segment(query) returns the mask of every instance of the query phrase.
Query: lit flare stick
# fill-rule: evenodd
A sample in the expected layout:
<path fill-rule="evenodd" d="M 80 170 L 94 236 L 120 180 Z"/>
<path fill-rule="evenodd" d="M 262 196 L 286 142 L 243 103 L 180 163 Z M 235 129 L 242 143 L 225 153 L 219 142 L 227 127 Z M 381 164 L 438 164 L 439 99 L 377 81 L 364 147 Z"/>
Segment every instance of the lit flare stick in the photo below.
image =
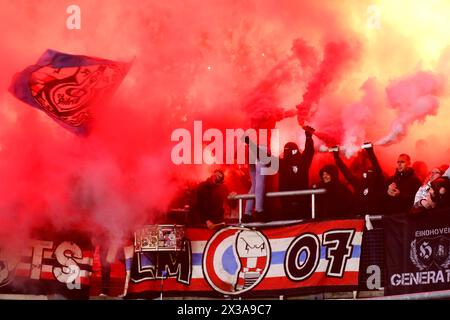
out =
<path fill-rule="evenodd" d="M 329 147 L 326 145 L 321 145 L 318 151 L 322 153 L 332 152 L 336 152 L 343 151 L 345 154 L 351 148 L 347 146 L 342 146 L 336 145 Z M 377 144 L 370 142 L 366 142 L 362 144 L 360 148 L 363 149 L 373 148 L 373 146 L 377 145 Z"/>

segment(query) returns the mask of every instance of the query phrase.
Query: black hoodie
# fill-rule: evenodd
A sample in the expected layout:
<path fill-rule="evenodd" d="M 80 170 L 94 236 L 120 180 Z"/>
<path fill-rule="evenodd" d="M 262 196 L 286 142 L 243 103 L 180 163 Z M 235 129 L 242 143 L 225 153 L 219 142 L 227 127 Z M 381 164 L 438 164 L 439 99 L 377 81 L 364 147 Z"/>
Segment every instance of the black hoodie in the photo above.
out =
<path fill-rule="evenodd" d="M 310 134 L 306 134 L 304 153 L 301 153 L 296 143 L 292 142 L 289 142 L 285 145 L 283 158 L 280 159 L 279 182 L 279 190 L 282 191 L 301 190 L 308 189 L 309 185 L 309 171 L 314 154 L 314 147 L 313 140 Z M 296 197 L 287 197 L 281 198 L 281 202 L 283 209 L 282 218 L 291 219 L 310 218 L 309 205 L 309 198 L 306 196 L 298 196 Z"/>
<path fill-rule="evenodd" d="M 384 214 L 385 184 L 383 172 L 372 148 L 365 149 L 372 166 L 371 170 L 366 170 L 362 177 L 358 178 L 351 172 L 340 157 L 338 153 L 335 153 L 334 156 L 336 163 L 343 175 L 353 188 L 355 192 L 356 199 L 355 210 L 355 215 L 372 214 Z"/>

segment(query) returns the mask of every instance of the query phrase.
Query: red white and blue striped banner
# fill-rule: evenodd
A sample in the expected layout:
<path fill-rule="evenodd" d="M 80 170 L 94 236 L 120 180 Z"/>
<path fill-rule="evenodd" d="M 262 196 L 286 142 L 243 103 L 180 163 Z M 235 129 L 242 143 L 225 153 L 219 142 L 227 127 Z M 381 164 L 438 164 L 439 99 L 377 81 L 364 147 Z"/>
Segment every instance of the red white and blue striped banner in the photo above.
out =
<path fill-rule="evenodd" d="M 161 293 L 168 295 L 181 295 L 234 296 L 239 295 L 264 296 L 313 293 L 318 292 L 351 290 L 357 288 L 364 220 L 360 219 L 346 219 L 329 221 L 302 223 L 288 226 L 252 228 L 236 227 L 227 227 L 217 231 L 191 228 L 186 229 L 186 240 L 181 251 L 173 252 L 139 252 L 134 255 L 128 292 L 129 297 L 155 296 Z"/>
<path fill-rule="evenodd" d="M 89 295 L 94 251 L 89 238 L 75 232 L 69 232 L 58 235 L 53 234 L 54 240 L 28 240 L 18 248 L 0 247 L 0 293 L 29 294 L 47 295 L 56 294 L 75 299 L 87 299 Z"/>

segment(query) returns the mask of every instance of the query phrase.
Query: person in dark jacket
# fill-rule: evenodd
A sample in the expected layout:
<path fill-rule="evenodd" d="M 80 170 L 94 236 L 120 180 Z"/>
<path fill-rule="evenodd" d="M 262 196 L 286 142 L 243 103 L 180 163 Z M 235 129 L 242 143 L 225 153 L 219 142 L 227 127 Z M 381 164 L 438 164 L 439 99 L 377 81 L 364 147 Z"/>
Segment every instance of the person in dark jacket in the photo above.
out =
<path fill-rule="evenodd" d="M 306 137 L 304 151 L 301 153 L 296 143 L 292 142 L 286 143 L 284 147 L 283 158 L 280 159 L 279 182 L 279 190 L 281 191 L 300 190 L 307 189 L 309 185 L 309 171 L 314 155 L 314 143 L 312 137 L 314 130 L 313 128 L 306 126 L 304 128 Z M 301 219 L 310 217 L 308 206 L 309 202 L 307 196 L 297 196 L 293 197 L 285 197 L 281 198 L 282 210 L 282 219 Z"/>
<path fill-rule="evenodd" d="M 338 147 L 332 148 L 333 153 L 336 164 L 346 179 L 354 189 L 356 198 L 355 215 L 376 214 L 383 214 L 384 206 L 383 207 L 384 193 L 384 188 L 385 184 L 382 170 L 374 152 L 372 144 L 370 143 L 365 143 L 362 147 L 366 152 L 369 160 L 372 166 L 362 173 L 361 177 L 355 176 L 348 168 L 340 157 Z"/>
<path fill-rule="evenodd" d="M 325 165 L 320 171 L 319 173 L 321 180 L 318 184 L 312 187 L 326 189 L 326 193 L 317 196 L 317 208 L 316 217 L 320 219 L 350 217 L 353 213 L 353 206 L 354 198 L 352 192 L 344 184 L 339 181 L 337 165 Z"/>
<path fill-rule="evenodd" d="M 225 207 L 228 194 L 228 190 L 224 183 L 224 174 L 222 170 L 215 170 L 212 176 L 205 181 L 199 184 L 197 192 L 197 205 L 200 219 L 200 223 L 205 224 L 210 229 L 216 229 L 224 225 L 224 221 Z"/>
<path fill-rule="evenodd" d="M 414 170 L 411 166 L 411 160 L 408 154 L 402 154 L 398 156 L 396 172 L 387 182 L 386 195 L 386 213 L 390 214 L 408 212 L 413 207 L 415 194 L 421 185 L 421 182 L 415 174 Z"/>

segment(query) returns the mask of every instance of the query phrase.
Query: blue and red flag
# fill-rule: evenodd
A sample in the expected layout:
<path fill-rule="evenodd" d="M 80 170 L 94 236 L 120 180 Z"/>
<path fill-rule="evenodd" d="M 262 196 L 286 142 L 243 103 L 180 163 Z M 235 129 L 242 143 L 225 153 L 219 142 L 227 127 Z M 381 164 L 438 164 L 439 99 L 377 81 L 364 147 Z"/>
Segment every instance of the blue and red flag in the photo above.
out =
<path fill-rule="evenodd" d="M 40 58 L 37 63 L 28 67 L 15 75 L 9 90 L 16 97 L 26 103 L 45 112 L 64 127 L 77 134 L 88 134 L 92 118 L 92 107 L 110 97 L 120 84 L 130 68 L 130 63 L 119 62 L 98 58 L 63 53 L 48 49 Z"/>

